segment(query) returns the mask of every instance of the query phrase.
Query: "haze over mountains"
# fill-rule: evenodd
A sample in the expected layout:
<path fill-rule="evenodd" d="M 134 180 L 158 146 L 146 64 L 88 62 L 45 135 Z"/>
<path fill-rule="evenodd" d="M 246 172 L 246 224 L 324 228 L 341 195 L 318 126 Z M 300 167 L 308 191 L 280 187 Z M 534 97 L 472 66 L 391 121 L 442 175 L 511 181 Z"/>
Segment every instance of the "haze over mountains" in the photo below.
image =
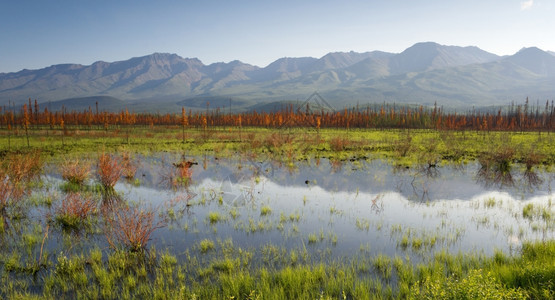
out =
<path fill-rule="evenodd" d="M 514 55 L 501 57 L 474 47 L 445 46 L 430 42 L 418 43 L 398 54 L 376 51 L 362 53 L 350 52 L 340 52 L 330 53 L 318 59 L 310 57 L 292 58 L 281 58 L 263 68 L 236 61 L 206 65 L 196 58 L 183 58 L 175 54 L 157 53 L 124 61 L 109 63 L 100 61 L 88 66 L 73 64 L 54 65 L 40 70 L 24 70 L 14 73 L 0 73 L 0 105 L 27 103 L 28 98 L 37 99 L 39 103 L 49 103 L 51 108 L 66 107 L 80 109 L 101 100 L 101 108 L 115 110 L 127 107 L 136 111 L 152 110 L 169 111 L 182 106 L 192 109 L 204 109 L 209 101 L 212 108 L 232 105 L 233 109 L 246 109 L 280 101 L 303 101 L 316 90 L 336 109 L 360 104 L 390 102 L 431 105 L 435 102 L 446 107 L 461 108 L 473 106 L 504 105 L 512 101 L 523 102 L 526 97 L 544 102 L 555 98 L 555 54 L 535 48 L 524 48 Z"/>

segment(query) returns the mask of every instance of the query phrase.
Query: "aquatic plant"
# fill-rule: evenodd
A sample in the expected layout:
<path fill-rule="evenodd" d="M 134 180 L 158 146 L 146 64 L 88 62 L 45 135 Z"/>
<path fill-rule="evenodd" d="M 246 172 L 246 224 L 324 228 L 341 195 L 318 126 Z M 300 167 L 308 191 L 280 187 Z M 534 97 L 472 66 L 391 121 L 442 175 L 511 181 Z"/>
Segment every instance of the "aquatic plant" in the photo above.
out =
<path fill-rule="evenodd" d="M 64 228 L 77 230 L 84 224 L 91 215 L 97 212 L 97 202 L 90 196 L 84 195 L 80 193 L 69 193 L 61 200 L 61 204 L 55 208 L 55 215 L 54 220 Z"/>
<path fill-rule="evenodd" d="M 478 180 L 482 181 L 487 186 L 493 185 L 510 186 L 514 186 L 514 181 L 511 172 L 511 165 L 514 159 L 515 150 L 508 146 L 504 147 L 500 147 L 481 154 L 478 158 L 481 168 L 479 169 L 477 174 Z"/>
<path fill-rule="evenodd" d="M 269 214 L 271 214 L 272 210 L 269 206 L 262 206 L 261 209 L 260 214 L 261 216 L 265 216 Z"/>
<path fill-rule="evenodd" d="M 219 222 L 223 220 L 224 220 L 224 218 L 220 213 L 216 212 L 209 212 L 207 218 L 210 224 L 214 224 Z"/>
<path fill-rule="evenodd" d="M 105 188 L 109 189 L 113 188 L 121 176 L 123 175 L 124 167 L 120 160 L 116 157 L 112 155 L 105 153 L 101 153 L 98 159 L 97 168 L 97 176 L 100 182 Z"/>
<path fill-rule="evenodd" d="M 533 203 L 528 203 L 523 207 L 522 214 L 523 217 L 528 219 L 532 219 L 534 214 L 534 207 Z"/>
<path fill-rule="evenodd" d="M 105 214 L 104 218 L 106 223 L 105 230 L 105 234 L 110 247 L 116 249 L 124 249 L 131 252 L 138 252 L 146 250 L 147 245 L 151 235 L 155 230 L 167 226 L 164 220 L 156 221 L 154 210 L 144 209 L 134 206 L 128 206 L 122 205 Z"/>
<path fill-rule="evenodd" d="M 194 163 L 186 160 L 182 160 L 177 163 L 172 163 L 172 165 L 165 167 L 161 172 L 161 183 L 165 185 L 170 188 L 176 189 L 181 187 L 186 189 L 191 183 L 192 172 L 191 168 Z"/>
<path fill-rule="evenodd" d="M 313 233 L 312 233 L 308 235 L 308 243 L 311 244 L 317 243 L 318 241 L 319 240 L 317 235 Z"/>
<path fill-rule="evenodd" d="M 44 163 L 41 157 L 41 151 L 33 151 L 35 152 L 23 153 L 11 154 L 4 157 L 1 167 L 5 171 L 5 175 L 8 175 L 11 181 L 15 185 L 17 185 L 24 182 L 28 182 L 38 177 L 42 169 Z"/>
<path fill-rule="evenodd" d="M 495 206 L 497 202 L 495 198 L 493 197 L 491 197 L 484 200 L 484 206 L 487 208 L 491 208 L 495 207 Z"/>
<path fill-rule="evenodd" d="M 373 258 L 372 263 L 374 267 L 385 279 L 389 279 L 391 276 L 392 272 L 391 259 L 387 256 L 380 254 Z"/>
<path fill-rule="evenodd" d="M 204 239 L 199 242 L 199 244 L 201 253 L 206 253 L 214 249 L 214 243 L 212 240 L 206 239 Z"/>
<path fill-rule="evenodd" d="M 511 164 L 514 159 L 515 151 L 511 146 L 505 145 L 482 153 L 478 158 L 479 163 L 483 169 L 493 170 L 497 172 L 504 173 L 509 172 L 511 168 Z"/>
<path fill-rule="evenodd" d="M 90 171 L 90 162 L 84 160 L 78 159 L 70 159 L 66 158 L 60 166 L 62 178 L 73 184 L 82 185 L 89 175 Z"/>
<path fill-rule="evenodd" d="M 123 168 L 122 172 L 124 177 L 128 180 L 129 180 L 133 179 L 135 175 L 138 168 L 138 166 L 136 162 L 132 159 L 131 155 L 127 152 L 123 152 L 121 156 L 121 162 L 123 166 Z"/>

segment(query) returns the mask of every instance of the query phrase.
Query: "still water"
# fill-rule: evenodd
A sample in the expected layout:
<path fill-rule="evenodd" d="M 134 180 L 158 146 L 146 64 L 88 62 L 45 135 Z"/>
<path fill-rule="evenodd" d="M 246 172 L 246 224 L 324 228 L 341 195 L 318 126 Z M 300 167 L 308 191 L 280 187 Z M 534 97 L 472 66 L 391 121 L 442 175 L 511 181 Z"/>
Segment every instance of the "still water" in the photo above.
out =
<path fill-rule="evenodd" d="M 555 238 L 555 207 L 552 203 L 555 177 L 553 172 L 540 169 L 530 173 L 516 165 L 508 172 L 497 174 L 485 171 L 476 163 L 415 168 L 400 167 L 383 160 L 338 162 L 325 159 L 296 162 L 277 162 L 263 158 L 219 159 L 215 157 L 186 157 L 168 153 L 137 158 L 140 164 L 134 180 L 116 184 L 116 190 L 124 200 L 139 206 L 156 211 L 158 218 L 168 220 L 166 226 L 153 232 L 148 246 L 167 250 L 181 259 L 192 253 L 200 255 L 199 242 L 209 240 L 217 244 L 232 243 L 234 247 L 261 253 L 270 247 L 287 251 L 296 250 L 308 252 L 314 260 L 334 260 L 361 254 L 370 256 L 378 254 L 408 256 L 418 259 L 432 256 L 436 251 L 445 250 L 453 253 L 472 251 L 489 255 L 496 249 L 510 252 L 518 249 L 522 242 Z M 191 178 L 179 185 L 171 184 L 176 164 L 183 161 L 189 161 Z M 80 248 L 106 244 L 100 231 L 96 236 L 83 239 Z M 63 238 L 59 237 L 49 241 L 49 248 L 60 248 Z M 46 177 L 54 186 L 62 182 L 55 173 Z M 527 204 L 531 209 L 529 213 L 522 213 Z"/>

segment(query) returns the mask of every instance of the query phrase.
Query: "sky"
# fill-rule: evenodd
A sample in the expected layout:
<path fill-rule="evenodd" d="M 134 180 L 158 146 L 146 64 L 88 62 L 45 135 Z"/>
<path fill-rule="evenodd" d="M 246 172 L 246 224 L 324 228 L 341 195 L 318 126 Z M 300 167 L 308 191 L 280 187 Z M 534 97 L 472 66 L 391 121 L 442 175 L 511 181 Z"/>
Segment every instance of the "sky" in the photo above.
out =
<path fill-rule="evenodd" d="M 38 69 L 61 63 L 73 63 L 89 65 L 96 61 L 112 62 L 151 54 L 155 52 L 174 53 L 184 57 L 197 58 L 206 64 L 236 60 L 262 67 L 281 57 L 320 57 L 330 52 L 347 51 L 363 52 L 377 50 L 399 53 L 418 42 L 433 41 L 443 45 L 474 46 L 499 55 L 510 55 L 525 47 L 536 46 L 543 50 L 555 50 L 555 0 L 402 0 L 352 0 L 334 1 L 320 0 L 274 1 L 260 0 L 254 1 L 234 0 L 217 1 L 167 0 L 147 1 L 139 0 L 0 0 L 0 72 L 14 72 L 24 69 Z"/>

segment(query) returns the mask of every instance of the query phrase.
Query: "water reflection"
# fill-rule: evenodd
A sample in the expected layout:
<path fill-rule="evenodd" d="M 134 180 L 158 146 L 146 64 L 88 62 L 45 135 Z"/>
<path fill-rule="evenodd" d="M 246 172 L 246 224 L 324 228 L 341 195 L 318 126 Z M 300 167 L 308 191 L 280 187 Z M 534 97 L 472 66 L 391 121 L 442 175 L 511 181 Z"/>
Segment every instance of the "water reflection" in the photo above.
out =
<path fill-rule="evenodd" d="M 523 174 L 524 181 L 526 186 L 530 189 L 534 189 L 539 187 L 543 184 L 544 180 L 534 171 L 530 169 L 526 169 Z"/>
<path fill-rule="evenodd" d="M 101 211 L 103 212 L 107 212 L 111 211 L 121 205 L 125 203 L 123 197 L 113 188 L 107 188 L 101 192 Z"/>
<path fill-rule="evenodd" d="M 365 161 L 350 161 L 330 160 L 322 158 L 298 162 L 282 162 L 270 160 L 265 157 L 244 157 L 233 160 L 223 160 L 208 156 L 187 158 L 191 163 L 186 175 L 182 176 L 185 169 L 176 167 L 175 163 L 181 161 L 181 156 L 172 157 L 167 154 L 162 159 L 149 158 L 145 159 L 138 173 L 144 175 L 140 178 L 140 186 L 164 190 L 186 190 L 197 193 L 195 186 L 207 178 L 217 182 L 217 188 L 224 188 L 224 196 L 238 191 L 230 191 L 230 186 L 241 183 L 242 187 L 238 193 L 244 193 L 246 198 L 252 198 L 253 189 L 247 187 L 252 186 L 254 181 L 264 178 L 285 186 L 308 186 L 318 186 L 329 191 L 357 191 L 378 193 L 397 191 L 407 198 L 419 201 L 432 201 L 442 199 L 470 199 L 477 194 L 494 190 L 506 192 L 515 197 L 530 197 L 547 190 L 553 180 L 548 172 L 541 170 L 520 172 L 515 166 L 514 170 L 504 171 L 493 168 L 485 168 L 476 163 L 469 163 L 465 165 L 448 165 L 436 166 L 422 165 L 410 168 L 395 166 L 379 160 Z M 200 165 L 195 161 L 202 161 Z"/>
<path fill-rule="evenodd" d="M 180 189 L 187 189 L 191 185 L 192 171 L 191 167 L 198 163 L 196 163 L 183 157 L 179 161 L 168 164 L 164 164 L 163 168 L 160 171 L 160 180 L 159 184 L 166 188 L 175 190 Z"/>
<path fill-rule="evenodd" d="M 379 194 L 371 200 L 372 205 L 371 206 L 371 211 L 378 215 L 384 211 L 384 206 L 382 198 L 383 198 L 383 194 Z"/>
<path fill-rule="evenodd" d="M 506 169 L 493 168 L 486 166 L 481 166 L 476 175 L 477 181 L 478 183 L 482 183 L 486 188 L 498 188 L 502 189 L 506 187 L 510 188 L 515 186 L 515 184 L 512 173 L 510 168 Z"/>
<path fill-rule="evenodd" d="M 484 170 L 476 163 L 459 166 L 423 164 L 417 167 L 398 167 L 381 160 L 361 161 L 317 159 L 300 162 L 285 162 L 273 161 L 261 156 L 250 156 L 233 159 L 219 159 L 209 156 L 191 157 L 165 153 L 158 156 L 144 157 L 137 173 L 140 184 L 118 183 L 113 191 L 102 194 L 103 218 L 132 205 L 153 212 L 151 243 L 158 249 L 166 249 L 178 255 L 195 254 L 201 240 L 223 241 L 232 240 L 235 247 L 262 249 L 271 245 L 285 249 L 303 249 L 317 256 L 323 253 L 326 259 L 355 255 L 363 248 L 370 254 L 383 253 L 389 255 L 427 255 L 442 248 L 454 251 L 476 250 L 493 252 L 494 248 L 507 249 L 517 246 L 523 241 L 553 237 L 555 230 L 553 222 L 545 222 L 540 215 L 531 219 L 523 218 L 522 208 L 531 202 L 539 212 L 555 213 L 548 199 L 553 197 L 550 187 L 554 179 L 552 173 L 540 170 L 519 173 L 516 167 L 512 171 L 513 185 L 489 183 L 497 178 L 490 168 L 483 177 Z M 187 168 L 188 184 L 174 186 L 175 178 L 184 173 Z M 122 226 L 130 218 L 123 215 L 113 217 L 112 226 Z M 111 232 L 111 242 L 116 241 L 115 233 Z M 138 215 L 139 209 L 130 215 Z"/>

